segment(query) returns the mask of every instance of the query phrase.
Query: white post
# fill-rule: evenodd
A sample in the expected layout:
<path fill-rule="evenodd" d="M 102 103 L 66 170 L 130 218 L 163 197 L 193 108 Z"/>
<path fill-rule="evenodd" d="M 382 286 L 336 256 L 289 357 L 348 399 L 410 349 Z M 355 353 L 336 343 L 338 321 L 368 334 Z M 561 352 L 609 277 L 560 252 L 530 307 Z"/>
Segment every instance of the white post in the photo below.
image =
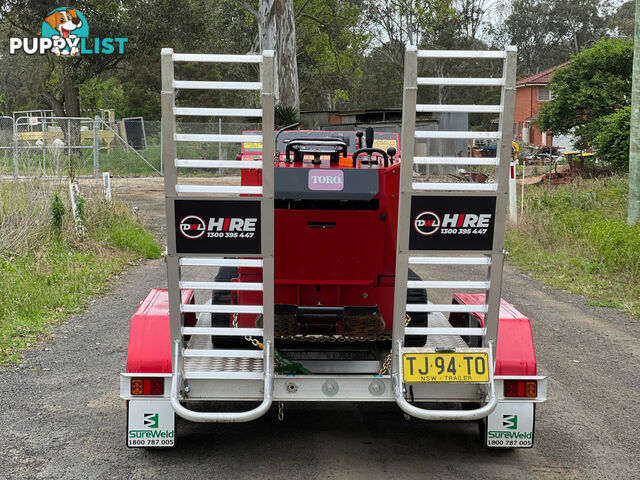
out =
<path fill-rule="evenodd" d="M 517 224 L 517 207 L 516 172 L 516 162 L 511 160 L 510 167 L 509 192 L 509 212 L 510 220 L 513 224 Z"/>
<path fill-rule="evenodd" d="M 526 171 L 524 160 L 523 163 L 522 176 L 521 197 L 521 215 L 525 214 L 524 213 L 524 198 L 525 178 L 525 169 Z"/>
<path fill-rule="evenodd" d="M 85 231 L 80 213 L 78 209 L 77 197 L 79 196 L 79 189 L 78 184 L 74 182 L 69 184 L 69 190 L 72 208 L 72 213 L 74 218 L 76 233 L 78 237 L 84 237 Z"/>
<path fill-rule="evenodd" d="M 111 187 L 110 182 L 110 176 L 109 172 L 103 172 L 103 182 L 105 199 L 107 203 L 110 203 L 112 199 Z"/>

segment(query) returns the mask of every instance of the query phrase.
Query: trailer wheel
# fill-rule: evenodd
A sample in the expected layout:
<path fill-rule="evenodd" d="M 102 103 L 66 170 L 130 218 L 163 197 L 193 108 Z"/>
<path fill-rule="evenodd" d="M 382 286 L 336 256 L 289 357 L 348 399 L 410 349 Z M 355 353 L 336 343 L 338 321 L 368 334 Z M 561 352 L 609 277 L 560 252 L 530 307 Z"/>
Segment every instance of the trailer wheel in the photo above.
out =
<path fill-rule="evenodd" d="M 416 289 L 412 288 L 407 290 L 407 304 L 425 304 L 428 302 L 426 289 Z M 413 312 L 409 314 L 410 320 L 407 326 L 428 328 L 428 314 L 425 312 Z M 405 346 L 410 347 L 419 347 L 424 346 L 427 340 L 427 336 L 412 336 L 405 336 Z M 408 269 L 408 280 L 418 281 L 423 279 L 412 270 L 412 269 Z"/>
<path fill-rule="evenodd" d="M 247 346 L 247 342 L 242 337 L 234 336 L 213 336 L 212 341 L 215 348 L 226 349 L 241 349 Z M 235 267 L 221 267 L 213 280 L 216 282 L 229 282 L 238 277 L 238 269 Z M 231 314 L 223 313 L 213 313 L 211 316 L 211 326 L 218 328 L 231 328 Z M 212 305 L 228 305 L 232 303 L 231 291 L 225 290 L 214 290 L 212 293 Z"/>

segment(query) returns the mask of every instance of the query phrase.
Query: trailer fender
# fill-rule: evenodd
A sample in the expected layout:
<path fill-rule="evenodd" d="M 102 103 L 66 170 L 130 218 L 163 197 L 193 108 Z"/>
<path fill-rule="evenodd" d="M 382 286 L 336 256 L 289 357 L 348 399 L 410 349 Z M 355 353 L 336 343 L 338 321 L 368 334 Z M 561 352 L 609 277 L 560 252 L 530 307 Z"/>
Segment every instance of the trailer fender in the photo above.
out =
<path fill-rule="evenodd" d="M 537 365 L 532 333 L 530 320 L 512 305 L 501 298 L 495 359 L 495 375 L 520 375 L 529 376 L 537 374 Z M 484 294 L 456 293 L 453 299 L 453 304 L 484 304 Z M 484 326 L 484 314 L 480 313 L 470 314 L 477 319 L 480 326 Z M 453 314 L 451 324 L 456 325 L 457 320 Z"/>
<path fill-rule="evenodd" d="M 137 310 L 131 318 L 126 369 L 126 373 L 172 373 L 171 352 L 171 343 L 168 294 L 166 289 L 153 289 L 141 303 Z M 193 290 L 182 290 L 182 304 L 193 303 Z M 190 325 L 195 324 L 195 314 L 187 314 L 186 323 Z"/>

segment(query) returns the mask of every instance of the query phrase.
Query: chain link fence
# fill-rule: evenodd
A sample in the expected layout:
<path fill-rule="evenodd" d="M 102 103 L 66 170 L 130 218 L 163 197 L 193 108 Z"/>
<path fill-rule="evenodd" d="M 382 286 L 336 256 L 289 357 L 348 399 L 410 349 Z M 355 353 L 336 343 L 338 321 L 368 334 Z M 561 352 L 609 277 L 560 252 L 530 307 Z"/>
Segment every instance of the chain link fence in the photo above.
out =
<path fill-rule="evenodd" d="M 76 177 L 95 176 L 104 171 L 120 176 L 150 176 L 162 174 L 161 151 L 161 121 L 144 121 L 140 131 L 145 133 L 146 148 L 141 149 L 131 138 L 127 139 L 126 131 L 122 122 L 106 122 L 98 118 L 93 119 L 85 117 L 80 118 L 23 116 L 15 119 L 11 117 L 0 117 L 0 175 L 26 177 Z M 240 143 L 179 142 L 177 152 L 180 159 L 210 159 L 233 160 L 240 151 Z M 208 134 L 240 134 L 244 131 L 261 129 L 260 123 L 228 123 L 220 121 L 207 122 L 183 122 L 176 125 L 177 133 Z M 210 170 L 197 173 L 216 175 L 227 173 Z"/>

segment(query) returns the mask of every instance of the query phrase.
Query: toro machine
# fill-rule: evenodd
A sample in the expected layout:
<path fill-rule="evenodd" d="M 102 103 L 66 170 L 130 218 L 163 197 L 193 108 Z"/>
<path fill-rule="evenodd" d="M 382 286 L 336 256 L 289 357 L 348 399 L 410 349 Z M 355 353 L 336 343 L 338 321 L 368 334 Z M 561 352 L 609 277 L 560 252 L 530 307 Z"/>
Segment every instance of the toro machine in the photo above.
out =
<path fill-rule="evenodd" d="M 530 321 L 501 298 L 505 224 L 515 93 L 516 51 L 426 51 L 406 47 L 401 134 L 376 131 L 310 131 L 274 128 L 274 55 L 270 50 L 258 55 L 183 54 L 162 50 L 162 121 L 168 244 L 167 261 L 168 289 L 154 289 L 141 304 L 131 320 L 126 372 L 121 375 L 120 391 L 127 404 L 127 442 L 129 447 L 167 447 L 175 445 L 175 415 L 192 422 L 246 422 L 264 415 L 276 401 L 281 418 L 284 402 L 395 402 L 404 413 L 423 420 L 478 421 L 483 443 L 490 448 L 532 447 L 536 403 L 546 400 L 546 378 L 538 375 Z M 418 89 L 422 85 L 501 86 L 500 105 L 417 105 Z M 417 77 L 419 61 L 426 58 L 499 59 L 504 67 L 501 78 Z M 498 132 L 416 130 L 416 112 L 481 112 L 500 116 Z M 203 108 L 176 106 L 175 91 L 183 89 L 254 90 L 260 92 L 261 108 Z M 174 75 L 175 62 L 251 63 L 261 72 L 258 80 L 243 82 L 177 80 Z M 180 133 L 175 117 L 260 117 L 262 130 L 233 135 Z M 497 157 L 428 156 L 427 144 L 442 140 L 496 140 Z M 240 143 L 243 152 L 238 160 L 210 160 L 179 158 L 178 142 Z M 451 181 L 452 176 L 417 174 L 432 165 L 482 166 L 490 182 Z M 205 169 L 241 169 L 239 177 L 194 178 Z M 240 408 L 229 412 L 229 401 Z"/>

